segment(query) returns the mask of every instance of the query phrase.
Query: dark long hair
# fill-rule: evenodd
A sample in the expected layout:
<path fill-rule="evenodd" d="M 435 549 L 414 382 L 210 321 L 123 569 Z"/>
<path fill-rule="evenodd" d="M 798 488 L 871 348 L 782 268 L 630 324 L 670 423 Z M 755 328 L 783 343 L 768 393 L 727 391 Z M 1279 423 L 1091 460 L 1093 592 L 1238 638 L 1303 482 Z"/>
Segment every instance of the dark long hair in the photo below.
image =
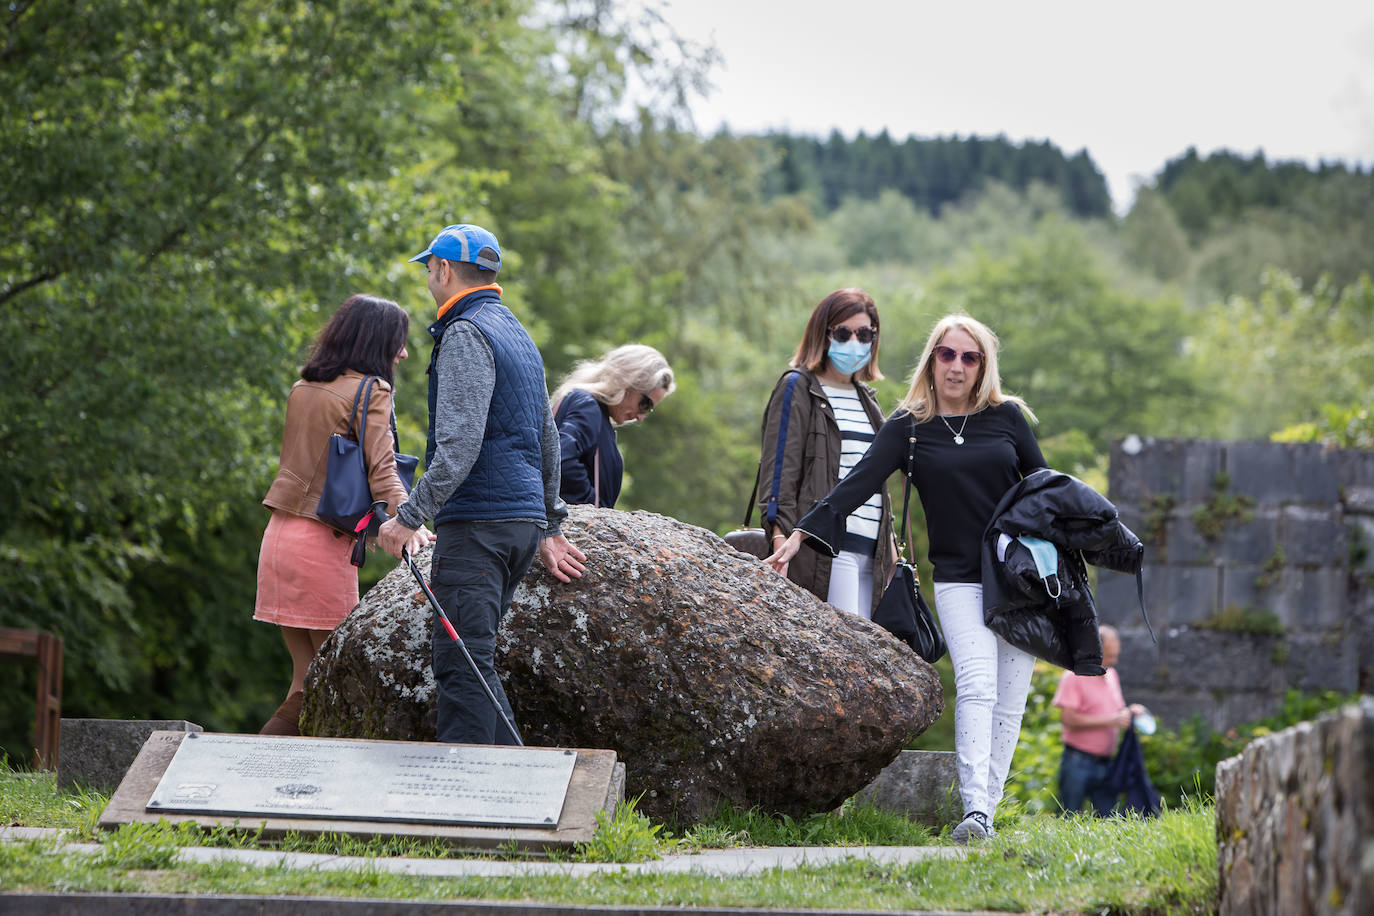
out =
<path fill-rule="evenodd" d="M 356 294 L 346 299 L 318 334 L 310 355 L 300 374 L 306 381 L 329 382 L 350 369 L 366 375 L 377 375 L 392 384 L 396 355 L 405 343 L 409 327 L 409 315 L 396 302 L 367 294 Z"/>
<path fill-rule="evenodd" d="M 866 313 L 875 332 L 880 328 L 878 313 L 871 295 L 859 288 L 844 288 L 827 295 L 814 309 L 809 319 L 802 339 L 790 363 L 793 368 L 804 368 L 812 372 L 823 372 L 827 363 L 828 335 L 831 328 L 860 312 Z M 878 367 L 879 336 L 872 343 L 870 360 L 853 375 L 855 379 L 866 382 L 884 379 Z"/>

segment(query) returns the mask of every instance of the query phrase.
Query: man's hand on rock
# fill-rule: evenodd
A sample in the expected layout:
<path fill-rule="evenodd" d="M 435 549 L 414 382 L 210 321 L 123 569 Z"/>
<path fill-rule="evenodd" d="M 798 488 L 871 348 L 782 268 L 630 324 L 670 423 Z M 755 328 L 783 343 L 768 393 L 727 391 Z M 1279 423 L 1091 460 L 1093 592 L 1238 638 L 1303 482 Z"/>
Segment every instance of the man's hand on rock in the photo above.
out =
<path fill-rule="evenodd" d="M 539 546 L 539 556 L 541 561 L 551 574 L 563 582 L 571 582 L 573 578 L 580 578 L 585 570 L 585 555 L 561 534 L 541 539 Z"/>

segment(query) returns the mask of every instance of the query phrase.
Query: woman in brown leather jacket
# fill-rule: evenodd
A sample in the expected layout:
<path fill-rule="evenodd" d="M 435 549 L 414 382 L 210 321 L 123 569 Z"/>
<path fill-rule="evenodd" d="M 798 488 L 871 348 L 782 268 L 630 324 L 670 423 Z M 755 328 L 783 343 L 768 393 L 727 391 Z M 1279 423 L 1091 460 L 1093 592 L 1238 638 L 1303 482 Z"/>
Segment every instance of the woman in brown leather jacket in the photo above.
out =
<path fill-rule="evenodd" d="M 783 375 L 770 397 L 763 423 L 759 486 L 761 518 L 774 550 L 789 535 L 802 514 L 828 493 L 858 461 L 885 419 L 874 391 L 866 382 L 884 378 L 878 368 L 879 318 L 872 296 L 859 288 L 846 288 L 827 295 L 813 311 L 791 363 L 793 370 Z M 783 572 L 796 583 L 843 610 L 871 619 L 871 609 L 880 599 L 895 562 L 891 512 L 885 488 L 850 516 L 839 556 L 833 559 L 816 550 L 796 557 Z"/>
<path fill-rule="evenodd" d="M 394 301 L 358 294 L 345 301 L 319 333 L 310 356 L 288 398 L 279 469 L 262 504 L 273 510 L 261 544 L 255 619 L 278 625 L 292 658 L 293 674 L 287 697 L 260 733 L 297 735 L 306 669 L 324 640 L 359 601 L 357 572 L 349 561 L 353 541 L 322 522 L 315 512 L 323 490 L 331 434 L 347 435 L 354 401 L 366 376 L 376 376 L 367 399 L 365 438 L 362 444 L 373 498 L 386 500 L 391 514 L 406 497 L 406 489 L 397 473 L 392 433 L 394 367 L 408 355 L 405 344 L 410 316 Z M 428 530 L 417 533 L 431 540 Z"/>

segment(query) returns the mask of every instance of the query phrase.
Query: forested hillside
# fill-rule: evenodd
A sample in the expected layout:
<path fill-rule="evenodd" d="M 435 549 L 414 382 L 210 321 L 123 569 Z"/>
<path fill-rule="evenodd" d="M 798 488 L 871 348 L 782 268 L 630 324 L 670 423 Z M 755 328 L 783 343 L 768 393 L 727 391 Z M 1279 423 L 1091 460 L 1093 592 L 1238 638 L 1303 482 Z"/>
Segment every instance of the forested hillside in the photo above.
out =
<path fill-rule="evenodd" d="M 1367 406 L 1374 394 L 1371 176 L 1336 166 L 1313 168 L 1182 151 L 1118 220 L 1087 150 L 1068 158 L 1050 145 L 985 138 L 906 140 L 697 135 L 677 127 L 712 58 L 666 34 L 654 17 L 616 3 L 469 3 L 460 22 L 445 3 L 284 5 L 262 0 L 98 0 L 86 4 L 14 4 L 0 47 L 0 335 L 0 626 L 48 628 L 66 639 L 65 716 L 187 718 L 217 730 L 254 729 L 271 712 L 289 662 L 276 629 L 251 621 L 264 492 L 275 471 L 286 395 L 315 331 L 348 294 L 365 290 L 401 301 L 414 320 L 396 394 L 403 451 L 423 453 L 427 325 L 434 312 L 421 269 L 405 261 L 448 222 L 482 222 L 502 239 L 505 300 L 533 331 L 554 386 L 577 360 L 632 340 L 660 347 L 678 372 L 678 390 L 644 424 L 621 430 L 627 473 L 620 509 L 646 508 L 722 532 L 739 523 L 758 456 L 760 412 L 815 303 L 835 287 L 860 285 L 874 294 L 883 319 L 880 396 L 891 409 L 934 319 L 964 309 L 1001 333 L 1005 384 L 1033 405 L 1048 459 L 1103 486 L 1108 444 L 1121 435 L 1302 436 L 1372 446 Z M 26 757 L 32 721 L 32 671 L 0 666 L 0 747 Z M 375 581 L 394 561 L 375 556 L 364 575 Z"/>
<path fill-rule="evenodd" d="M 836 130 L 824 141 L 814 138 L 774 133 L 762 138 L 780 154 L 766 181 L 770 194 L 808 194 L 824 211 L 834 209 L 845 197 L 874 197 L 884 190 L 897 190 L 914 204 L 936 215 L 941 208 L 985 187 L 990 182 L 998 182 L 1023 192 L 1036 182 L 1058 188 L 1070 212 L 1084 218 L 1108 216 L 1111 203 L 1104 178 L 1085 150 L 1069 158 L 1049 141 L 1014 143 L 1003 136 L 990 138 L 968 137 L 907 138 L 896 143 L 885 130 L 872 138 L 862 133 L 849 141 Z"/>

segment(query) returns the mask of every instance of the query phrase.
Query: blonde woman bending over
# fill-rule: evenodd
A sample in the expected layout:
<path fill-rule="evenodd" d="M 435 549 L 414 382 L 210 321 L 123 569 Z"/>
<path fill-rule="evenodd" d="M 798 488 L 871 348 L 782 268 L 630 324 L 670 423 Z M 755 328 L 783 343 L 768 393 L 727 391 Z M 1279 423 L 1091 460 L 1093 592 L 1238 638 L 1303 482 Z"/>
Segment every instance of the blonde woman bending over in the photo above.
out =
<path fill-rule="evenodd" d="M 567 504 L 590 504 L 612 509 L 619 497 L 623 476 L 623 460 L 617 444 L 616 428 L 645 419 L 675 388 L 674 372 L 660 352 L 648 345 L 628 344 L 609 351 L 600 360 L 579 362 L 552 395 L 554 418 L 559 430 L 561 454 L 561 497 Z"/>

